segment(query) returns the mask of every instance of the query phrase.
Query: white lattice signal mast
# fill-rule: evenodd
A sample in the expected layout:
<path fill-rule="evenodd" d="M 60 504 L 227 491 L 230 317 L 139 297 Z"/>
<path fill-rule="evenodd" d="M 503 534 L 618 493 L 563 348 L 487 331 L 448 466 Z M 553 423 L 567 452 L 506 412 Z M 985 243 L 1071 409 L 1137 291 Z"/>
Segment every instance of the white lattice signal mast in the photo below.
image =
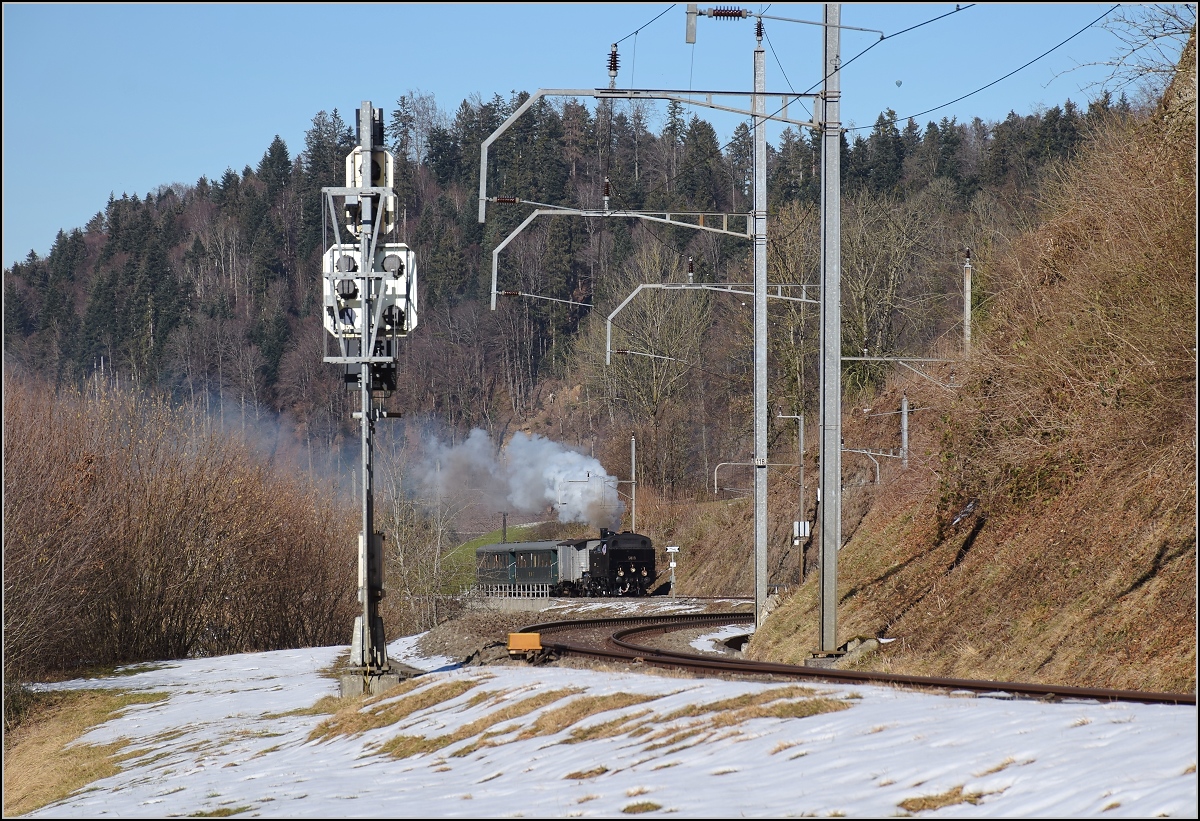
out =
<path fill-rule="evenodd" d="M 396 237 L 397 198 L 394 192 L 394 159 L 384 146 L 382 111 L 365 100 L 355 115 L 359 144 L 346 158 L 345 187 L 322 187 L 322 216 L 325 253 L 322 262 L 323 321 L 326 332 L 324 362 L 342 366 L 347 387 L 360 392 L 361 410 L 353 415 L 361 421 L 362 480 L 361 485 L 362 523 L 358 548 L 358 599 L 362 609 L 353 626 L 350 661 L 351 675 L 343 677 L 342 694 L 379 690 L 395 677 L 386 655 L 386 640 L 379 605 L 384 595 L 382 534 L 375 532 L 373 510 L 372 443 L 375 421 L 388 415 L 375 405 L 375 395 L 386 396 L 395 391 L 398 342 L 417 326 L 417 275 L 414 252 Z"/>

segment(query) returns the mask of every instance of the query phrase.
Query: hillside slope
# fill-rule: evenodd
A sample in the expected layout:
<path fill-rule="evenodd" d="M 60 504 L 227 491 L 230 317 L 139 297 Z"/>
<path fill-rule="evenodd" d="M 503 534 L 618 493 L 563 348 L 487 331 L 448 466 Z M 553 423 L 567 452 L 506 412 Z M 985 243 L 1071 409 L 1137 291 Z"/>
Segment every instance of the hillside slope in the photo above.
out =
<path fill-rule="evenodd" d="M 980 334 L 969 361 L 957 364 L 957 390 L 945 390 L 926 380 L 898 377 L 872 402 L 879 408 L 898 408 L 902 390 L 922 412 L 913 413 L 911 468 L 888 473 L 858 522 L 850 490 L 839 569 L 839 642 L 860 634 L 898 639 L 860 665 L 908 673 L 1044 681 L 1123 688 L 1194 691 L 1196 683 L 1196 107 L 1195 34 L 1158 113 L 1144 123 L 1114 120 L 1049 188 L 1039 227 L 1014 243 L 1010 253 L 980 266 L 995 292 L 977 311 Z M 799 662 L 817 641 L 816 584 L 813 578 L 772 615 L 747 650 L 755 658 Z M 846 411 L 847 443 L 897 423 Z"/>

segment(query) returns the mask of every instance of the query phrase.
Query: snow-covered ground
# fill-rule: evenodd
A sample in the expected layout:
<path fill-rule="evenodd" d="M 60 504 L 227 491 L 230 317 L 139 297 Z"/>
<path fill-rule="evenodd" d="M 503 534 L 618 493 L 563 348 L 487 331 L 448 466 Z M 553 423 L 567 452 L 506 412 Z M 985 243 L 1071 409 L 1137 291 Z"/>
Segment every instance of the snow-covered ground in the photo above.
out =
<path fill-rule="evenodd" d="M 133 707 L 84 736 L 82 743 L 106 743 L 125 738 L 139 753 L 122 772 L 26 817 L 165 816 L 226 813 L 266 817 L 614 817 L 639 812 L 695 818 L 818 816 L 1062 817 L 1197 817 L 1197 711 L 1195 707 L 1081 702 L 1052 704 L 1000 698 L 934 695 L 878 686 L 819 684 L 810 688 L 847 708 L 803 717 L 746 718 L 734 705 L 679 714 L 686 707 L 792 688 L 791 702 L 804 703 L 791 685 L 527 666 L 459 667 L 447 659 L 420 657 L 411 636 L 389 645 L 389 657 L 431 672 L 417 678 L 421 691 L 448 682 L 462 682 L 463 694 L 410 712 L 397 706 L 404 696 L 384 698 L 374 709 L 392 706 L 403 716 L 363 733 L 309 741 L 310 733 L 328 716 L 294 713 L 337 691 L 337 682 L 319 673 L 348 649 L 343 646 L 177 661 L 107 680 L 75 680 L 54 688 L 118 687 L 169 694 L 162 702 Z M 605 705 L 571 726 L 536 724 L 538 718 L 589 695 L 605 697 Z M 433 751 L 396 758 L 380 746 L 399 736 L 450 737 Z M 519 717 L 495 721 L 498 711 L 559 690 L 559 698 Z M 956 791 L 971 799 L 928 811 L 904 802 Z M 629 723 L 574 744 L 571 731 L 612 722 L 623 715 Z"/>

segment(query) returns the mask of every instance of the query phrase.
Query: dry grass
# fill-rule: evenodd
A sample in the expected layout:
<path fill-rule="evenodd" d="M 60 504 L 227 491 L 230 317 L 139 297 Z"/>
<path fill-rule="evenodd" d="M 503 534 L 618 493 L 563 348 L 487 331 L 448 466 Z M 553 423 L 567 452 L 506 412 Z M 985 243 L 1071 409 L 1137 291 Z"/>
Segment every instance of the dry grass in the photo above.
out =
<path fill-rule="evenodd" d="M 453 756 L 464 756 L 484 746 L 490 746 L 495 743 L 483 736 L 488 729 L 498 724 L 525 716 L 561 699 L 576 694 L 581 691 L 573 688 L 565 688 L 558 690 L 546 691 L 504 706 L 484 717 L 463 726 L 451 733 L 431 738 L 415 736 L 397 736 L 390 739 L 379 747 L 378 752 L 396 758 L 401 758 L 442 749 L 480 735 L 476 742 L 454 751 Z"/>
<path fill-rule="evenodd" d="M 568 704 L 547 712 L 540 716 L 534 724 L 524 730 L 517 738 L 523 739 L 554 734 L 574 725 L 587 718 L 600 713 L 621 709 L 655 700 L 661 697 L 654 695 L 623 693 L 615 693 L 602 696 L 590 696 L 573 700 Z M 579 741 L 591 736 L 587 735 L 588 728 L 580 728 L 572 732 L 571 741 Z"/>
<path fill-rule="evenodd" d="M 875 631 L 905 639 L 884 651 L 893 670 L 984 677 L 1007 677 L 1149 689 L 1194 689 L 1195 643 L 1176 639 L 1195 632 L 1195 128 L 1194 103 L 1181 139 L 1160 120 L 1122 125 L 1100 136 L 1073 167 L 1066 167 L 1046 193 L 1042 224 L 1013 244 L 1013 253 L 984 260 L 987 279 L 1005 286 L 983 299 L 980 345 L 955 398 L 942 392 L 933 430 L 921 430 L 912 450 L 928 458 L 924 476 L 897 477 L 896 487 L 881 491 L 868 518 L 875 536 L 906 510 L 931 523 L 883 546 L 890 573 L 871 566 L 857 532 L 848 550 L 864 554 L 844 600 L 848 617 Z M 952 528 L 953 517 L 975 498 L 977 515 Z M 963 646 L 978 650 L 979 659 L 955 659 Z M 886 403 L 898 400 L 900 384 L 889 386 Z M 974 544 L 963 544 L 979 524 Z"/>
<path fill-rule="evenodd" d="M 226 817 L 243 813 L 254 809 L 252 806 L 245 805 L 236 807 L 223 807 L 208 811 L 200 811 L 190 814 L 194 817 Z"/>
<path fill-rule="evenodd" d="M 839 700 L 813 697 L 817 691 L 805 686 L 788 686 L 751 693 L 715 702 L 692 704 L 661 717 L 655 721 L 664 728 L 649 735 L 649 739 L 659 742 L 647 748 L 654 749 L 675 744 L 696 735 L 734 726 L 755 718 L 799 718 L 846 709 L 851 705 Z M 683 728 L 666 726 L 681 719 L 701 717 L 701 721 L 692 722 Z"/>
<path fill-rule="evenodd" d="M 1016 762 L 1014 758 L 1008 757 L 998 764 L 980 773 L 976 774 L 976 777 L 981 777 L 1003 771 Z"/>
<path fill-rule="evenodd" d="M 794 685 L 748 693 L 732 698 L 713 702 L 692 704 L 668 714 L 661 719 L 665 722 L 685 718 L 694 717 L 709 713 L 735 713 L 772 702 L 787 699 L 810 698 L 818 692 L 810 687 Z"/>
<path fill-rule="evenodd" d="M 167 698 L 163 693 L 133 693 L 110 690 L 89 690 L 59 693 L 39 706 L 5 741 L 3 811 L 5 817 L 25 814 L 63 798 L 92 782 L 119 772 L 121 760 L 137 753 L 120 754 L 129 742 L 119 741 L 106 745 L 72 744 L 90 729 L 106 721 L 131 705 L 156 703 Z"/>
<path fill-rule="evenodd" d="M 940 794 L 906 799 L 897 805 L 902 809 L 911 813 L 940 809 L 949 806 L 966 803 L 977 805 L 982 797 L 982 793 L 968 793 L 964 794 L 962 786 L 957 786 L 952 789 Z"/>
<path fill-rule="evenodd" d="M 358 735 L 373 729 L 390 725 L 418 711 L 457 697 L 477 686 L 480 682 L 463 679 L 456 679 L 429 684 L 416 677 L 383 694 L 364 701 L 357 699 L 344 699 L 350 703 L 340 709 L 330 718 L 318 725 L 308 736 L 309 741 L 322 741 L 338 735 Z M 393 701 L 398 693 L 401 697 Z"/>
<path fill-rule="evenodd" d="M 626 814 L 637 814 L 656 811 L 662 808 L 662 805 L 651 801 L 641 801 L 624 806 L 621 811 Z"/>
<path fill-rule="evenodd" d="M 1160 120 L 1117 124 L 1097 138 L 1046 190 L 1044 220 L 1002 256 L 978 260 L 988 280 L 1004 286 L 981 297 L 979 340 L 970 363 L 955 365 L 960 388 L 952 394 L 925 380 L 894 378 L 870 402 L 876 408 L 895 409 L 904 390 L 912 407 L 930 408 L 910 416 L 910 468 L 886 464 L 881 485 L 858 493 L 865 503 L 844 508 L 843 532 L 850 540 L 839 556 L 839 634 L 897 637 L 861 665 L 897 673 L 1188 692 L 1196 687 L 1196 386 L 1196 183 L 1194 119 L 1184 142 L 1166 137 Z M 748 657 L 798 663 L 816 643 L 818 632 L 817 586 L 813 577 L 774 611 L 747 648 Z M 846 441 L 895 442 L 896 416 L 872 419 L 850 412 L 843 418 Z M 945 383 L 949 367 L 928 372 Z"/>
<path fill-rule="evenodd" d="M 461 757 L 490 746 L 570 731 L 564 744 L 625 734 L 649 736 L 651 750 L 670 746 L 756 718 L 797 718 L 843 709 L 849 705 L 832 699 L 811 698 L 818 691 L 802 686 L 787 686 L 726 700 L 688 707 L 658 718 L 648 709 L 585 727 L 574 727 L 592 716 L 653 701 L 662 696 L 626 693 L 572 698 L 582 692 L 574 687 L 541 692 L 519 700 L 511 700 L 512 693 L 489 691 L 475 693 L 467 700 L 471 706 L 495 705 L 487 715 L 440 736 L 395 735 L 377 746 L 376 753 L 397 758 L 436 752 L 459 744 L 449 755 Z M 328 700 L 317 705 L 322 711 L 336 711 L 310 733 L 309 740 L 323 740 L 343 735 L 356 735 L 393 724 L 416 712 L 462 696 L 480 682 L 456 679 L 423 686 L 415 678 L 380 696 L 365 700 Z M 654 732 L 665 723 L 694 717 L 705 717 L 686 728 Z M 571 699 L 563 705 L 545 711 L 524 728 L 516 721 L 564 699 Z M 592 777 L 575 773 L 569 777 Z"/>
<path fill-rule="evenodd" d="M 662 731 L 651 736 L 652 739 L 662 738 L 663 740 L 646 745 L 645 750 L 651 751 L 670 747 L 672 752 L 683 749 L 705 739 L 709 733 L 708 729 L 699 722 L 685 729 L 672 732 Z M 689 739 L 697 739 L 691 744 L 682 747 L 678 746 Z M 703 733 L 704 737 L 697 740 Z"/>
<path fill-rule="evenodd" d="M 564 779 L 581 780 L 598 777 L 608 772 L 608 767 L 601 765 L 586 771 L 575 771 L 564 776 Z"/>
<path fill-rule="evenodd" d="M 563 742 L 567 745 L 600 738 L 610 738 L 625 734 L 635 737 L 649 732 L 655 720 L 651 719 L 647 722 L 642 721 L 646 716 L 654 714 L 649 710 L 636 712 L 632 714 L 618 717 L 610 721 L 574 728 Z"/>

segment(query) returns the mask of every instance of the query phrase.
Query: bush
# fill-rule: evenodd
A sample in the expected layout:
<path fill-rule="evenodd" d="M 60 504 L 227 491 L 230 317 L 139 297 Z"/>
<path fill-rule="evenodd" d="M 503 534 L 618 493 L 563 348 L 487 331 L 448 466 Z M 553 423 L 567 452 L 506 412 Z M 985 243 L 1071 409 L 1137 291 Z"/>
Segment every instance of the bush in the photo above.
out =
<path fill-rule="evenodd" d="M 219 430 L 200 413 L 159 400 L 93 383 L 84 391 L 51 387 L 7 374 L 5 378 L 4 571 L 4 669 L 6 697 L 10 682 L 97 665 L 344 643 L 355 615 L 356 523 L 353 506 L 299 471 L 264 462 L 249 442 Z"/>

